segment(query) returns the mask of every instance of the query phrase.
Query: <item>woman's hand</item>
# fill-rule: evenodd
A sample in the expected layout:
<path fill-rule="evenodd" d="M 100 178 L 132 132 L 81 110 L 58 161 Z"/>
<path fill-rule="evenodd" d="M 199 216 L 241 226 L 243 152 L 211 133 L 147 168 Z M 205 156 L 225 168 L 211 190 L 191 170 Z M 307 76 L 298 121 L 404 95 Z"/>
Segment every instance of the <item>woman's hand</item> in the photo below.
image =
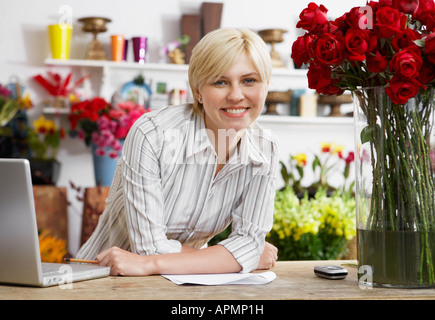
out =
<path fill-rule="evenodd" d="M 278 249 L 274 246 L 271 244 L 267 242 L 265 242 L 265 247 L 261 256 L 260 255 L 260 260 L 258 264 L 257 269 L 270 269 L 270 268 L 274 267 L 276 260 L 277 262 L 278 254 Z"/>
<path fill-rule="evenodd" d="M 121 249 L 117 247 L 113 247 L 108 249 L 101 252 L 96 258 L 101 266 L 106 266 L 111 267 L 110 275 L 135 276 L 141 276 L 150 275 L 155 273 L 155 268 L 152 256 L 144 256 L 140 255 Z"/>

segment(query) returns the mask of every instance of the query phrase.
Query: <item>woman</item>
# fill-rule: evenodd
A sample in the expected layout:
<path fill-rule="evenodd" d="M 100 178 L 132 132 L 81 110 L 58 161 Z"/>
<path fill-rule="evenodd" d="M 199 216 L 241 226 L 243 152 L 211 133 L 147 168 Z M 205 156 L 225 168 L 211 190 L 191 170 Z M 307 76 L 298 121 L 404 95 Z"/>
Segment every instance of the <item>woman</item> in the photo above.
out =
<path fill-rule="evenodd" d="M 249 30 L 219 29 L 208 34 L 197 44 L 192 53 L 189 70 L 189 80 L 194 99 L 193 105 L 173 106 L 146 114 L 135 122 L 126 139 L 107 201 L 105 209 L 93 234 L 80 250 L 77 256 L 83 259 L 97 259 L 101 265 L 110 266 L 112 275 L 132 275 L 249 272 L 255 269 L 266 269 L 273 266 L 277 258 L 277 248 L 265 242 L 265 237 L 272 227 L 273 202 L 275 193 L 274 178 L 277 166 L 277 153 L 275 141 L 254 123 L 264 107 L 271 71 L 270 55 L 265 44 L 258 35 Z M 228 238 L 216 245 L 207 247 L 207 242 L 232 222 L 232 232 Z"/>

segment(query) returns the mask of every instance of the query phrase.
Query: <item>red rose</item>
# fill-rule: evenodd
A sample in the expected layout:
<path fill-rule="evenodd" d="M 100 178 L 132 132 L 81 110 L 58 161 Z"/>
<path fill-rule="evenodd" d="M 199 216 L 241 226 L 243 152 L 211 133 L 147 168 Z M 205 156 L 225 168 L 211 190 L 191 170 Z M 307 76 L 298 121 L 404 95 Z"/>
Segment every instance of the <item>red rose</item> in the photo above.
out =
<path fill-rule="evenodd" d="M 366 53 L 368 49 L 369 45 L 369 38 L 366 30 L 357 29 L 355 28 L 350 28 L 346 33 L 344 40 L 348 53 L 348 59 L 351 61 L 364 61 L 366 58 Z"/>
<path fill-rule="evenodd" d="M 397 77 L 393 77 L 389 82 L 389 86 L 385 88 L 385 91 L 393 103 L 398 104 L 405 104 L 409 99 L 414 97 L 418 92 L 422 85 L 418 81 L 414 79 L 407 80 L 403 80 Z"/>
<path fill-rule="evenodd" d="M 394 3 L 394 7 L 400 11 L 406 14 L 415 14 L 418 8 L 419 4 L 419 0 L 395 0 Z"/>
<path fill-rule="evenodd" d="M 405 80 L 415 78 L 419 76 L 419 71 L 421 67 L 423 62 L 421 58 L 421 53 L 419 48 L 415 45 L 406 48 L 396 53 L 392 58 L 390 62 L 390 71 L 395 72 L 397 76 Z"/>
<path fill-rule="evenodd" d="M 291 57 L 295 63 L 297 67 L 299 67 L 303 64 L 308 62 L 309 59 L 308 48 L 312 38 L 313 37 L 306 34 L 306 35 L 297 38 L 297 40 L 293 43 Z"/>
<path fill-rule="evenodd" d="M 366 13 L 359 8 L 361 7 L 354 7 L 347 13 L 340 17 L 335 20 L 336 23 L 343 26 L 344 27 L 357 28 L 361 29 L 362 25 L 367 27 L 369 22 L 367 18 L 367 13 Z"/>
<path fill-rule="evenodd" d="M 315 60 L 319 63 L 327 65 L 338 65 L 344 60 L 344 56 L 343 51 L 345 47 L 343 38 L 342 34 L 339 32 L 334 34 L 326 33 L 319 36 L 313 43 L 313 52 L 312 54 Z"/>
<path fill-rule="evenodd" d="M 404 30 L 407 22 L 407 16 L 397 10 L 387 6 L 384 7 L 380 7 L 376 12 L 376 18 L 375 29 L 379 36 L 385 38 L 389 38 L 399 33 Z"/>
<path fill-rule="evenodd" d="M 419 82 L 423 84 L 428 84 L 433 80 L 435 79 L 435 65 L 427 61 L 424 61 L 419 73 L 420 74 L 419 78 Z"/>
<path fill-rule="evenodd" d="M 318 6 L 317 4 L 313 3 L 309 3 L 307 8 L 302 11 L 299 16 L 300 20 L 295 27 L 302 28 L 309 31 L 317 24 L 325 24 L 328 20 L 326 14 L 328 10 L 322 5 Z"/>
<path fill-rule="evenodd" d="M 420 12 L 419 18 L 418 20 L 422 22 L 425 26 L 426 24 L 426 29 L 429 31 L 434 31 L 435 29 L 435 8 L 430 9 L 421 13 Z"/>
<path fill-rule="evenodd" d="M 405 30 L 398 34 L 393 37 L 392 41 L 392 45 L 395 51 L 399 51 L 404 48 L 411 46 L 415 46 L 415 45 L 414 41 L 419 39 L 423 36 L 422 35 L 416 31 L 411 29 L 405 29 Z"/>
<path fill-rule="evenodd" d="M 322 88 L 330 84 L 331 78 L 331 72 L 330 68 L 326 67 L 322 67 L 318 65 L 313 64 L 308 67 L 307 77 L 308 79 L 308 88 L 317 90 L 318 88 Z"/>
<path fill-rule="evenodd" d="M 309 69 L 307 73 L 308 83 L 308 87 L 311 89 L 315 89 L 318 93 L 334 95 L 340 95 L 344 91 L 336 85 L 339 82 L 338 79 L 331 79 L 331 70 L 328 66 L 324 67 L 320 65 L 314 64 L 309 66 Z"/>
<path fill-rule="evenodd" d="M 386 55 L 382 55 L 378 50 L 374 53 L 370 53 L 372 54 L 367 55 L 367 69 L 371 72 L 376 73 L 384 72 L 388 64 L 388 58 Z"/>
<path fill-rule="evenodd" d="M 331 79 L 330 84 L 325 87 L 322 88 L 321 91 L 318 91 L 319 93 L 327 95 L 340 95 L 345 91 L 338 86 L 339 80 L 337 79 Z"/>
<path fill-rule="evenodd" d="M 417 10 L 415 14 L 416 18 L 421 21 L 421 19 L 422 15 L 423 15 L 429 11 L 430 11 L 435 8 L 435 4 L 433 0 L 419 0 L 419 4 Z"/>

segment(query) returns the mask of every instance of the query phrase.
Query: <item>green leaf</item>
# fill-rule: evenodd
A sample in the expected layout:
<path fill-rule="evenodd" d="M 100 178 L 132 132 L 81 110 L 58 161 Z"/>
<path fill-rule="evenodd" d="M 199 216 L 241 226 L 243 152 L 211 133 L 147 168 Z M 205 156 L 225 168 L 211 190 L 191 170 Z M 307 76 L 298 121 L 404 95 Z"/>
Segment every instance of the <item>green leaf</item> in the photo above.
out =
<path fill-rule="evenodd" d="M 363 144 L 370 141 L 371 139 L 372 132 L 372 128 L 368 126 L 367 126 L 361 131 L 360 136 L 361 144 Z"/>
<path fill-rule="evenodd" d="M 319 166 L 320 168 L 321 164 L 319 157 L 316 154 L 312 164 L 313 171 L 315 171 L 316 167 Z"/>

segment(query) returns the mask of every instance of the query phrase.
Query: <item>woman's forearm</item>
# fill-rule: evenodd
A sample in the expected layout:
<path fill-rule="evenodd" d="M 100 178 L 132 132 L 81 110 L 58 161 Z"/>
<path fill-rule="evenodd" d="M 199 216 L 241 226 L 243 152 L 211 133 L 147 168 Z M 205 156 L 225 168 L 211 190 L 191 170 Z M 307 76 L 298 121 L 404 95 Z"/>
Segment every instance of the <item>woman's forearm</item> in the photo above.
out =
<path fill-rule="evenodd" d="M 229 251 L 223 245 L 217 245 L 201 249 L 195 249 L 184 247 L 181 253 L 164 254 L 160 255 L 148 256 L 153 259 L 153 263 L 156 274 L 188 274 L 211 273 L 223 273 L 238 272 L 242 269 L 240 265 Z"/>

